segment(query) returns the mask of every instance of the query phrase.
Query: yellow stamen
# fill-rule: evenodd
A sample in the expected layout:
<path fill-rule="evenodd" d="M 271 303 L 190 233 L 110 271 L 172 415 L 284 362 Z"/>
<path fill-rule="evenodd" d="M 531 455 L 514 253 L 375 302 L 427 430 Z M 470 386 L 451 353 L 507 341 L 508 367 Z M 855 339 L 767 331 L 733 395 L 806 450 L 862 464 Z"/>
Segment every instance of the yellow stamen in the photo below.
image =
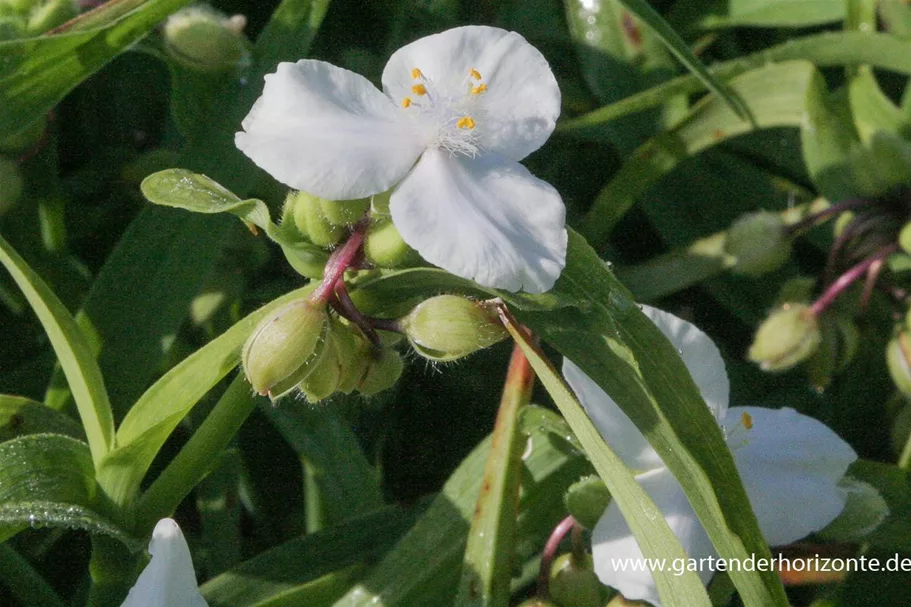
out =
<path fill-rule="evenodd" d="M 741 415 L 741 422 L 744 427 L 749 431 L 753 426 L 753 422 L 752 418 L 748 413 L 744 411 Z"/>
<path fill-rule="evenodd" d="M 456 124 L 457 128 L 461 128 L 472 129 L 475 127 L 475 121 L 469 116 L 464 116 L 458 120 Z"/>
<path fill-rule="evenodd" d="M 476 80 L 481 81 L 482 77 L 480 73 L 477 69 L 473 68 L 472 67 L 469 71 L 470 76 Z"/>
<path fill-rule="evenodd" d="M 471 88 L 471 94 L 474 95 L 478 95 L 486 91 L 488 87 L 487 86 L 486 84 L 479 84 L 479 85 Z"/>
<path fill-rule="evenodd" d="M 424 76 L 422 72 L 419 68 L 413 68 L 411 71 L 411 77 L 414 79 L 424 79 Z"/>
<path fill-rule="evenodd" d="M 402 99 L 401 104 L 402 108 L 407 108 L 411 106 L 412 102 L 411 98 L 407 97 L 406 97 Z"/>
<path fill-rule="evenodd" d="M 422 96 L 427 94 L 427 90 L 423 84 L 416 84 L 411 87 L 412 92 L 417 95 Z"/>

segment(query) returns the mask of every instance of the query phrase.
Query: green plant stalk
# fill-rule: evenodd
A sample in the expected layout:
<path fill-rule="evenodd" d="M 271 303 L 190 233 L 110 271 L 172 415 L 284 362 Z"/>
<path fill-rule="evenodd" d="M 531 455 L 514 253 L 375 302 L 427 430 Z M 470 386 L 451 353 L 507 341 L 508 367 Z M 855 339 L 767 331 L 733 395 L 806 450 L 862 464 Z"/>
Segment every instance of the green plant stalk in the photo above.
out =
<path fill-rule="evenodd" d="M 911 434 L 910 432 L 897 462 L 898 467 L 911 472 Z"/>
<path fill-rule="evenodd" d="M 255 407 L 255 400 L 242 373 L 238 373 L 205 420 L 187 443 L 142 496 L 137 504 L 135 530 L 137 535 L 144 536 L 150 532 L 158 520 L 173 513 L 177 506 L 208 473 L 220 462 L 216 455 L 228 446 L 238 430 Z"/>
<path fill-rule="evenodd" d="M 305 529 L 307 534 L 315 533 L 325 526 L 325 509 L 320 484 L 318 468 L 301 455 L 300 459 L 302 467 L 303 477 L 305 524 Z"/>
<path fill-rule="evenodd" d="M 8 589 L 14 598 L 24 605 L 39 605 L 43 607 L 66 607 L 66 604 L 41 575 L 17 552 L 8 543 L 1 543 L 0 548 L 0 583 Z"/>
<path fill-rule="evenodd" d="M 505 607 L 509 604 L 518 507 L 522 465 L 522 451 L 528 438 L 519 431 L 519 411 L 530 402 L 536 376 L 520 347 L 516 345 L 513 350 L 492 437 L 492 441 L 466 547 L 458 593 L 454 604 L 459 607 L 478 606 Z"/>

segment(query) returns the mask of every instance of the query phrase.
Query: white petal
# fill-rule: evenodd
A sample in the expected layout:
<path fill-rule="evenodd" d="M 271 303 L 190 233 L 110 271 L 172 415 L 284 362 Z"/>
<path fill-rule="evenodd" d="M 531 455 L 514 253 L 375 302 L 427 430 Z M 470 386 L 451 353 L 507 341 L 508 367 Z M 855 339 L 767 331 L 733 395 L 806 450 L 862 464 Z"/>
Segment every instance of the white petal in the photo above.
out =
<path fill-rule="evenodd" d="M 729 384 L 723 360 L 718 349 L 708 336 L 694 325 L 667 312 L 645 305 L 641 309 L 664 334 L 678 351 L 691 376 L 717 421 L 722 422 L 725 418 L 729 400 Z"/>
<path fill-rule="evenodd" d="M 560 91 L 551 69 L 542 54 L 517 33 L 487 26 L 465 26 L 422 38 L 396 51 L 389 59 L 382 77 L 384 90 L 395 100 L 411 95 L 411 86 L 416 82 L 412 77 L 412 70 L 417 67 L 440 96 L 454 102 L 467 97 L 470 103 L 476 103 L 480 111 L 476 119 L 483 149 L 514 160 L 520 160 L 543 145 L 553 130 L 560 111 Z M 483 94 L 468 95 L 469 86 L 481 83 L 487 87 Z M 480 81 L 472 79 L 469 74 L 473 68 L 483 77 Z"/>
<path fill-rule="evenodd" d="M 563 374 L 590 418 L 605 440 L 624 462 L 629 467 L 636 471 L 645 471 L 664 466 L 663 462 L 642 434 L 620 408 L 599 386 L 569 359 L 564 358 L 563 367 Z"/>
<path fill-rule="evenodd" d="M 140 575 L 121 607 L 171 607 L 179 605 L 183 607 L 208 607 L 198 589 L 189 549 L 181 531 L 173 519 L 162 519 L 156 524 L 148 550 L 152 559 Z"/>
<path fill-rule="evenodd" d="M 244 130 L 235 135 L 236 146 L 277 180 L 291 187 L 332 200 L 355 199 L 387 190 L 406 174 L 424 148 L 412 124 L 390 100 L 361 75 L 319 61 L 303 60 L 296 63 L 281 63 L 274 74 L 267 75 L 264 91 L 242 123 Z"/>
<path fill-rule="evenodd" d="M 489 155 L 472 159 L 429 149 L 390 197 L 390 210 L 393 221 L 407 244 L 418 251 L 424 259 L 456 275 L 473 280 L 484 286 L 509 290 L 542 293 L 551 288 L 565 265 L 567 234 L 564 226 L 565 208 L 559 195 L 551 185 L 537 178 L 519 164 Z"/>
<path fill-rule="evenodd" d="M 629 600 L 644 600 L 660 606 L 656 587 L 641 550 L 615 502 L 611 502 L 593 531 L 592 540 L 595 572 L 603 583 L 616 589 Z M 686 499 L 681 486 L 666 468 L 660 468 L 635 477 L 664 515 L 668 524 L 691 559 L 706 559 L 717 555 L 697 517 Z M 708 582 L 713 573 L 708 567 L 709 562 L 705 560 L 698 574 L 704 583 Z M 666 562 L 665 566 L 670 569 L 675 563 Z"/>
<path fill-rule="evenodd" d="M 730 409 L 725 425 L 726 437 L 765 539 L 771 546 L 790 543 L 824 527 L 838 516 L 845 504 L 847 491 L 838 485 L 849 465 L 858 458 L 852 448 L 821 422 L 788 408 L 776 410 L 754 407 L 736 407 Z M 748 415 L 749 430 L 743 426 L 744 412 Z"/>

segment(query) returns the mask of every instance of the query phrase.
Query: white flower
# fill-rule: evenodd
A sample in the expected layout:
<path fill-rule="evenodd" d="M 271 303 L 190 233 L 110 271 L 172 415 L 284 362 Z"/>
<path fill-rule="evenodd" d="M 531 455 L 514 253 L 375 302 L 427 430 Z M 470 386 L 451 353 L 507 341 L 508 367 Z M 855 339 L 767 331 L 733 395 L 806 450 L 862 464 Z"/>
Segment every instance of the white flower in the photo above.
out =
<path fill-rule="evenodd" d="M 267 75 L 265 87 L 235 137 L 236 146 L 271 175 L 288 186 L 331 200 L 355 199 L 393 189 L 389 212 L 404 240 L 431 263 L 485 286 L 538 293 L 550 290 L 566 262 L 565 206 L 556 190 L 517 163 L 546 142 L 560 112 L 560 91 L 545 58 L 519 34 L 492 27 L 466 26 L 422 38 L 393 53 L 382 75 L 383 93 L 356 73 L 314 59 L 280 64 L 274 74 Z"/>
<path fill-rule="evenodd" d="M 845 506 L 848 491 L 838 485 L 849 465 L 858 458 L 852 448 L 822 423 L 788 408 L 777 410 L 754 407 L 728 407 L 729 385 L 721 355 L 709 338 L 692 324 L 654 308 L 644 307 L 644 311 L 682 354 L 682 358 L 706 402 L 721 427 L 766 541 L 771 545 L 788 544 L 822 528 L 835 519 Z M 718 556 L 676 479 L 618 405 L 571 361 L 564 360 L 564 375 L 606 441 L 631 468 L 638 472 L 636 478 L 661 511 L 691 559 Z M 648 570 L 620 570 L 622 559 L 643 559 L 643 555 L 615 503 L 611 503 L 594 529 L 592 541 L 595 570 L 602 582 L 619 590 L 627 599 L 641 599 L 660 606 L 654 582 Z M 707 569 L 698 572 L 705 584 L 713 572 Z"/>
<path fill-rule="evenodd" d="M 180 529 L 174 520 L 167 518 L 159 521 L 154 529 L 148 550 L 152 558 L 137 580 L 121 607 L 208 607 L 198 589 L 191 557 L 188 546 Z"/>

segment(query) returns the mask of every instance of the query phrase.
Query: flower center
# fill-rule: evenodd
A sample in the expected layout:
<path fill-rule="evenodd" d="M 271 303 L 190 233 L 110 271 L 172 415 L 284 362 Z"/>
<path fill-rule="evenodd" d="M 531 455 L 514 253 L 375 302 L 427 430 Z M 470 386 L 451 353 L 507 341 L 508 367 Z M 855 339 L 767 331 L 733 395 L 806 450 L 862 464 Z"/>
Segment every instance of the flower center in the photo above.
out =
<path fill-rule="evenodd" d="M 444 95 L 420 69 L 416 67 L 411 70 L 411 77 L 414 83 L 411 87 L 411 95 L 404 97 L 401 101 L 401 108 L 419 115 L 430 124 L 429 147 L 445 150 L 452 154 L 459 154 L 475 158 L 481 151 L 479 139 L 478 124 L 483 118 L 483 111 L 477 102 L 480 96 L 487 91 L 488 85 L 483 80 L 481 73 L 475 68 L 469 69 L 462 84 L 462 93 L 454 96 Z"/>

